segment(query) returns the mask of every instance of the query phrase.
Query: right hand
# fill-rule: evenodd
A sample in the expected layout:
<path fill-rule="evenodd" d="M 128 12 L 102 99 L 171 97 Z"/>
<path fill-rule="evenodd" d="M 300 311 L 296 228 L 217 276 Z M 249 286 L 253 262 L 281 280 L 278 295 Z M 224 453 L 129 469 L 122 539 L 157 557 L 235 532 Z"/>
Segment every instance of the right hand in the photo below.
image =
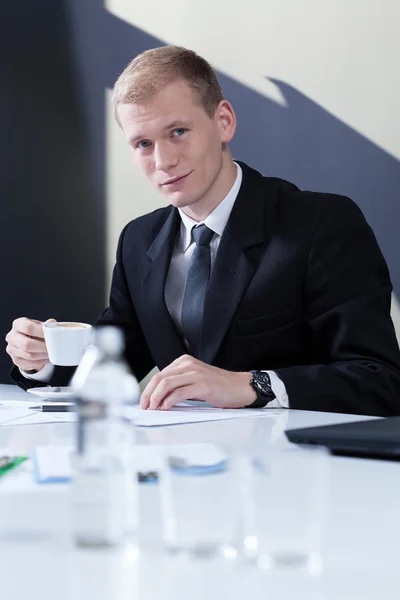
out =
<path fill-rule="evenodd" d="M 7 334 L 5 339 L 7 342 L 6 352 L 10 355 L 14 364 L 22 370 L 27 372 L 32 371 L 40 371 L 44 366 L 50 362 L 44 337 L 42 322 L 34 319 L 29 319 L 24 317 L 14 320 L 11 331 Z M 56 319 L 49 319 L 45 322 L 56 322 Z"/>

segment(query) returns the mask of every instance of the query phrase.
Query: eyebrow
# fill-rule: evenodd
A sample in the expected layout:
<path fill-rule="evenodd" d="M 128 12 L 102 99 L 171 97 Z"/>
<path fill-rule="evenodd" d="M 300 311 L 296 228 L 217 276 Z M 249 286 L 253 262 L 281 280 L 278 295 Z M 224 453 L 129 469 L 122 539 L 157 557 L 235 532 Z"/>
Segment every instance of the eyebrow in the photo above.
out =
<path fill-rule="evenodd" d="M 191 126 L 191 122 L 187 121 L 177 120 L 175 120 L 163 127 L 164 131 L 175 128 L 182 127 L 187 127 Z M 132 145 L 139 141 L 139 140 L 146 139 L 146 135 L 137 135 L 137 136 L 129 138 L 128 142 L 131 146 Z"/>

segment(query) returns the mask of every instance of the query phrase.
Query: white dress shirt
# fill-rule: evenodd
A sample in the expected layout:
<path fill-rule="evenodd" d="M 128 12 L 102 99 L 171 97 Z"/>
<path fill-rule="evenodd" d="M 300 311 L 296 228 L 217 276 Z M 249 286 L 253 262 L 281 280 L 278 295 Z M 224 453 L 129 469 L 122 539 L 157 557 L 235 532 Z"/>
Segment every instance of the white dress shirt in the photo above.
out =
<path fill-rule="evenodd" d="M 165 290 L 165 300 L 167 308 L 178 330 L 182 335 L 181 310 L 185 284 L 190 260 L 196 245 L 192 235 L 192 227 L 204 224 L 215 233 L 210 243 L 211 259 L 211 269 L 213 268 L 218 249 L 223 232 L 227 223 L 240 188 L 242 180 L 242 170 L 236 162 L 237 171 L 237 177 L 232 187 L 226 196 L 204 221 L 198 222 L 192 219 L 178 207 L 181 218 L 180 232 L 176 240 L 166 281 Z M 273 401 L 269 402 L 266 408 L 289 408 L 288 396 L 284 384 L 274 371 L 265 371 L 270 375 L 272 389 L 276 397 Z M 52 365 L 46 365 L 38 374 L 28 374 L 22 371 L 20 372 L 26 377 L 38 381 L 45 382 L 49 380 L 53 371 Z"/>

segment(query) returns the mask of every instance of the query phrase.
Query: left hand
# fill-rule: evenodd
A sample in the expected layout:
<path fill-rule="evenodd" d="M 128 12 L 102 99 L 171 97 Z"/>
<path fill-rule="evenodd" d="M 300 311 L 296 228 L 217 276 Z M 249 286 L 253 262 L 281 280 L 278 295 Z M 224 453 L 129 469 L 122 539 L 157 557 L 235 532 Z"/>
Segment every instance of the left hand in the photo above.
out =
<path fill-rule="evenodd" d="M 191 399 L 202 400 L 220 408 L 238 408 L 250 405 L 256 400 L 256 394 L 249 384 L 252 374 L 248 372 L 232 372 L 208 365 L 189 355 L 183 355 L 153 377 L 146 387 L 142 394 L 140 404 L 142 409 L 155 409 L 168 410 L 180 401 Z"/>

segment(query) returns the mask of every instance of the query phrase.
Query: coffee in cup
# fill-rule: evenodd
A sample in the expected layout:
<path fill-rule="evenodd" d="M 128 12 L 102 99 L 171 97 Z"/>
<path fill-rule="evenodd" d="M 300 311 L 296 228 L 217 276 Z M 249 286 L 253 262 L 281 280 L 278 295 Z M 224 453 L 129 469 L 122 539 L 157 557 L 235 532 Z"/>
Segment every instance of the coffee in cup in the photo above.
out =
<path fill-rule="evenodd" d="M 59 327 L 68 328 L 83 328 L 90 327 L 90 325 L 79 323 L 69 322 L 65 322 L 67 323 L 57 323 L 55 324 Z"/>

